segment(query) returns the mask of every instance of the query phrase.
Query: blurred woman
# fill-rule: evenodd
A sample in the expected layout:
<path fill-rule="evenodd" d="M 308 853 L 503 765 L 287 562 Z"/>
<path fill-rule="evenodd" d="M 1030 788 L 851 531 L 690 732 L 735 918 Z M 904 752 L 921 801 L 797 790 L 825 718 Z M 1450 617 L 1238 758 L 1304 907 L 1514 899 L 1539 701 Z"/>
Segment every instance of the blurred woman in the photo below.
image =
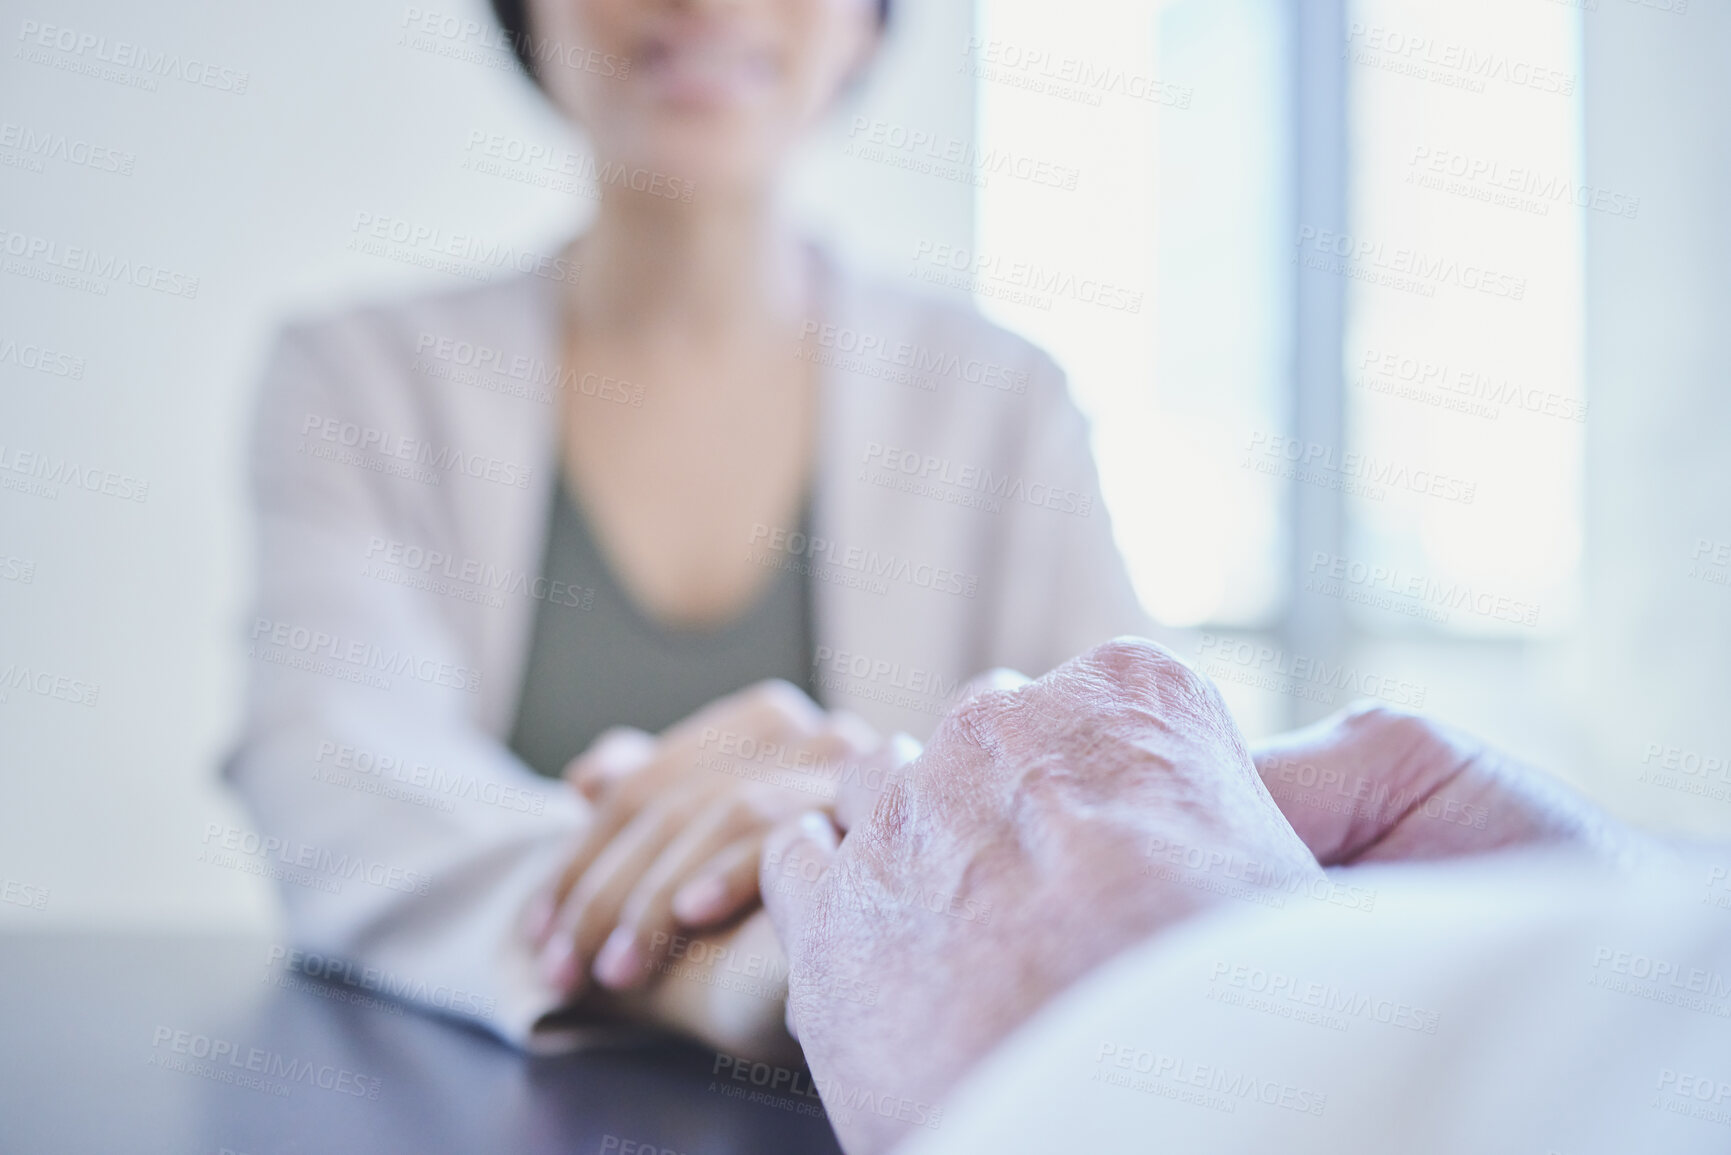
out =
<path fill-rule="evenodd" d="M 297 945 L 354 962 L 390 992 L 470 1017 L 520 1045 L 554 1046 L 572 1009 L 666 1022 L 738 1051 L 767 1052 L 781 1039 L 780 953 L 755 903 L 761 836 L 775 821 L 824 804 L 845 774 L 879 775 L 899 757 L 884 735 L 928 732 L 969 675 L 1002 664 L 1037 674 L 1103 638 L 1144 627 L 1101 505 L 1085 427 L 1050 359 L 972 313 L 853 276 L 790 225 L 780 191 L 791 154 L 872 59 L 889 11 L 867 0 L 497 0 L 503 34 L 549 99 L 589 137 L 601 196 L 592 223 L 561 252 L 508 279 L 289 327 L 273 353 L 260 402 L 255 460 L 260 575 L 246 731 L 228 769 L 270 843 Z"/>

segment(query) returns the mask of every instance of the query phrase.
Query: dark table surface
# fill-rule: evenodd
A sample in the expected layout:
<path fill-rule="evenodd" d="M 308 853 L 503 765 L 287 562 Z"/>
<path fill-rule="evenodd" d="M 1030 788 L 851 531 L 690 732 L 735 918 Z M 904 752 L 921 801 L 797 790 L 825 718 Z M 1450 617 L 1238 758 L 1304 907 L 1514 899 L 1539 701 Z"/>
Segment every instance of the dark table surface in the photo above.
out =
<path fill-rule="evenodd" d="M 0 935 L 0 1153 L 75 1155 L 82 1152 L 197 1155 L 343 1152 L 490 1155 L 524 1152 L 576 1152 L 597 1155 L 834 1153 L 839 1149 L 814 1097 L 768 1093 L 716 1074 L 715 1053 L 669 1041 L 639 1041 L 552 1058 L 526 1057 L 471 1028 L 308 979 L 269 961 L 270 944 L 251 940 L 53 935 Z"/>

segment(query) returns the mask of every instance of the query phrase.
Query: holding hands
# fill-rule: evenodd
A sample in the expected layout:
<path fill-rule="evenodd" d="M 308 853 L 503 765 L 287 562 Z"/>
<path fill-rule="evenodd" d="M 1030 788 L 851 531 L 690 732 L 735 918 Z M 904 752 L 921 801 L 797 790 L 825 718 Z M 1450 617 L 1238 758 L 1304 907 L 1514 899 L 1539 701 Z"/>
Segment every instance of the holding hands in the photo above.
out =
<path fill-rule="evenodd" d="M 898 784 L 874 801 L 843 790 L 836 810 L 846 838 L 823 815 L 808 815 L 774 832 L 761 867 L 764 901 L 790 959 L 788 1016 L 843 1145 L 852 1155 L 885 1150 L 913 1126 L 936 1124 L 943 1097 L 969 1067 L 1060 990 L 1116 954 L 1204 908 L 1272 886 L 1283 892 L 1322 878 L 1324 866 L 1459 856 L 1518 846 L 1566 846 L 1622 863 L 1657 849 L 1561 785 L 1467 736 L 1420 718 L 1380 708 L 1351 711 L 1251 751 L 1210 681 L 1152 642 L 1121 639 L 1096 648 L 1036 682 L 980 694 L 953 711 Z M 869 1007 L 846 995 L 864 985 L 883 991 Z"/>
<path fill-rule="evenodd" d="M 945 718 L 923 753 L 903 736 L 886 741 L 853 715 L 826 712 L 787 682 L 765 682 L 717 702 L 660 735 L 610 730 L 568 768 L 567 779 L 597 807 L 594 822 L 542 904 L 532 927 L 548 980 L 569 997 L 596 985 L 622 994 L 649 986 L 679 928 L 748 941 L 758 950 L 787 952 L 787 1024 L 800 1040 L 831 1117 L 849 1152 L 882 1150 L 924 1118 L 971 1065 L 1051 997 L 1112 956 L 1202 909 L 1267 888 L 1288 892 L 1324 879 L 1324 867 L 1459 856 L 1521 846 L 1569 846 L 1624 865 L 1663 851 L 1556 782 L 1460 732 L 1382 706 L 1349 711 L 1251 750 L 1211 681 L 1153 642 L 1122 638 L 1098 647 L 1036 681 L 997 671 Z M 745 1038 L 780 1008 L 759 997 L 748 1013 L 730 1008 Z M 714 1007 L 673 1016 L 707 1037 Z M 722 930 L 753 907 L 761 893 L 768 911 Z"/>
<path fill-rule="evenodd" d="M 758 897 L 758 865 L 763 839 L 776 823 L 806 810 L 830 810 L 843 769 L 879 754 L 883 744 L 871 727 L 851 714 L 827 713 L 787 681 L 765 681 L 717 701 L 656 737 L 627 727 L 608 730 L 568 767 L 565 778 L 595 806 L 595 817 L 560 877 L 531 912 L 529 928 L 547 981 L 570 997 L 586 989 L 590 974 L 602 987 L 623 992 L 642 986 L 665 957 L 676 928 L 714 928 L 749 910 Z"/>

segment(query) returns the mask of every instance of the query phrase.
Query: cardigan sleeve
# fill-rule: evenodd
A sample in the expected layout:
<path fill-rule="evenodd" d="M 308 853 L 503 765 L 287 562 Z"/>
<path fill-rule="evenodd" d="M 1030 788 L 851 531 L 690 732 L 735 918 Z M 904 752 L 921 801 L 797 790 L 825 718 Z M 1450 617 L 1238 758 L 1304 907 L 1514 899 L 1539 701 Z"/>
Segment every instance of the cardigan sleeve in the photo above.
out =
<path fill-rule="evenodd" d="M 1020 458 L 1006 472 L 1021 489 L 1019 501 L 1006 503 L 999 566 L 1002 594 L 994 625 L 993 662 L 1036 676 L 1103 641 L 1125 634 L 1148 635 L 1153 627 L 1134 590 L 1102 496 L 1087 421 L 1070 396 L 1062 371 L 1043 353 L 1034 352 L 1020 431 Z"/>
<path fill-rule="evenodd" d="M 368 560 L 370 545 L 382 541 L 440 541 L 438 488 L 466 478 L 417 476 L 413 457 L 391 447 L 417 435 L 412 410 L 392 411 L 391 391 L 363 387 L 351 334 L 334 322 L 286 331 L 269 358 L 256 418 L 250 465 L 257 520 L 257 596 L 245 625 L 248 683 L 242 728 L 224 771 L 252 815 L 257 831 L 208 830 L 204 850 L 213 860 L 275 880 L 284 903 L 293 951 L 284 961 L 473 1022 L 519 1047 L 551 1047 L 567 1040 L 537 1032 L 537 1023 L 558 1001 L 539 976 L 517 927 L 532 893 L 552 877 L 588 818 L 574 790 L 534 774 L 477 721 L 476 690 L 487 677 L 470 643 L 428 592 L 385 580 Z"/>

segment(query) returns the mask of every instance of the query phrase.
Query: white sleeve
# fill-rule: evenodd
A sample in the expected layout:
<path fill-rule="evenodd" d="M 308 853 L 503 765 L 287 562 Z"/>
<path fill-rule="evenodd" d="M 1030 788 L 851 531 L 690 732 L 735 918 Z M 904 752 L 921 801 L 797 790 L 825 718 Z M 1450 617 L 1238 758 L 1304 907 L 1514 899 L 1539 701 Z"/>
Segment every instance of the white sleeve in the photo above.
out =
<path fill-rule="evenodd" d="M 1029 374 L 1021 460 L 1010 473 L 1028 488 L 1024 500 L 1006 507 L 1007 529 L 1000 565 L 1006 597 L 996 619 L 994 662 L 1037 676 L 1101 642 L 1126 634 L 1148 635 L 1153 628 L 1132 586 L 1101 492 L 1088 423 L 1070 396 L 1063 372 L 1044 354 L 1036 354 Z"/>
<path fill-rule="evenodd" d="M 1536 862 L 1500 859 L 1470 867 L 1380 871 L 1355 878 L 1378 896 L 1370 912 L 1292 897 L 1284 912 L 1230 912 L 1127 952 L 1051 1003 L 970 1074 L 932 1128 L 903 1143 L 897 1155 L 1119 1150 L 1297 1155 L 1365 1151 L 1450 1155 L 1461 1152 L 1701 1153 L 1731 1150 L 1731 912 L 1701 897 L 1709 869 L 1662 885 L 1629 884 Z"/>
<path fill-rule="evenodd" d="M 289 330 L 272 353 L 258 410 L 252 464 L 258 535 L 256 607 L 246 622 L 249 686 L 242 732 L 225 770 L 253 815 L 259 833 L 207 829 L 204 853 L 215 861 L 277 881 L 294 943 L 315 970 L 344 959 L 343 981 L 469 1019 L 518 1046 L 557 1046 L 569 1036 L 535 1033 L 535 1023 L 555 1005 L 517 931 L 527 900 L 554 875 L 587 815 L 571 789 L 535 775 L 478 723 L 475 688 L 481 676 L 472 641 L 426 595 L 363 573 L 367 543 L 375 539 L 440 540 L 436 503 L 398 497 L 415 482 L 327 456 L 343 447 L 304 436 L 306 422 L 334 414 L 363 427 L 401 428 L 413 415 L 377 411 L 391 404 L 343 375 L 316 331 Z"/>

